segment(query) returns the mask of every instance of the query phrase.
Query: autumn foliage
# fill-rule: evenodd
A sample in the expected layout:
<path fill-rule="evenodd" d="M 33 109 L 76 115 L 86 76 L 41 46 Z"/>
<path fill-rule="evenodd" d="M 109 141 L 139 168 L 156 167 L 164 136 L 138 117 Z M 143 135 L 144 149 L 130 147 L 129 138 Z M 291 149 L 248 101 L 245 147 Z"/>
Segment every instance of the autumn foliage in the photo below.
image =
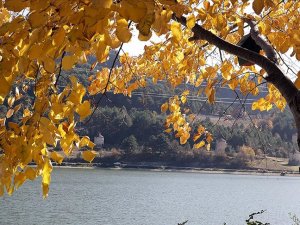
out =
<path fill-rule="evenodd" d="M 58 143 L 67 157 L 75 147 L 89 149 L 81 153 L 86 161 L 92 161 L 96 154 L 93 150 L 94 145 L 88 137 L 80 137 L 76 132 L 76 123 L 89 117 L 97 105 L 93 105 L 92 97 L 109 91 L 130 96 L 133 91 L 146 85 L 149 80 L 154 82 L 165 80 L 173 87 L 186 83 L 199 89 L 198 95 L 205 95 L 210 103 L 214 104 L 217 87 L 226 86 L 233 90 L 239 88 L 244 95 L 259 95 L 259 86 L 264 83 L 265 71 L 257 66 L 239 67 L 235 56 L 227 54 L 205 40 L 193 40 L 193 27 L 197 24 L 229 43 L 236 44 L 249 30 L 245 18 L 254 21 L 261 35 L 269 41 L 279 55 L 287 53 L 293 62 L 300 61 L 300 30 L 299 1 L 261 0 L 210 0 L 198 1 L 192 0 L 56 0 L 5 0 L 0 2 L 0 104 L 6 104 L 9 108 L 5 118 L 0 118 L 0 196 L 4 194 L 4 188 L 10 195 L 27 180 L 33 180 L 38 176 L 42 176 L 42 184 L 43 196 L 47 196 L 51 179 L 52 161 L 61 163 L 64 157 L 56 152 L 50 152 L 48 147 L 56 147 Z M 77 64 L 86 63 L 88 55 L 95 55 L 99 64 L 107 61 L 110 50 L 122 48 L 123 43 L 130 42 L 133 32 L 138 32 L 139 41 L 148 41 L 154 34 L 161 37 L 163 41 L 146 47 L 143 55 L 133 58 L 124 53 L 120 57 L 121 67 L 107 68 L 94 72 L 90 79 L 90 85 L 86 89 L 74 76 L 70 76 L 70 84 L 62 90 L 57 88 L 62 70 L 70 70 Z M 192 133 L 192 125 L 195 118 L 193 114 L 183 109 L 188 100 L 189 90 L 169 99 L 161 108 L 162 112 L 166 112 L 166 132 L 173 132 L 183 145 L 190 137 L 195 141 L 194 148 L 209 147 L 213 136 L 202 126 L 196 128 L 196 132 Z M 282 110 L 286 103 L 281 94 L 272 84 L 268 84 L 268 94 L 253 104 L 252 110 L 270 110 L 274 105 Z M 33 90 L 34 96 L 28 108 L 20 103 L 29 90 Z M 295 86 L 300 87 L 299 72 L 291 70 L 294 74 Z M 22 115 L 16 123 L 9 119 L 18 112 Z M 185 26 L 175 19 L 182 16 L 186 18 Z M 29 163 L 34 163 L 37 167 L 28 167 Z M 205 82 L 206 88 L 199 88 Z"/>

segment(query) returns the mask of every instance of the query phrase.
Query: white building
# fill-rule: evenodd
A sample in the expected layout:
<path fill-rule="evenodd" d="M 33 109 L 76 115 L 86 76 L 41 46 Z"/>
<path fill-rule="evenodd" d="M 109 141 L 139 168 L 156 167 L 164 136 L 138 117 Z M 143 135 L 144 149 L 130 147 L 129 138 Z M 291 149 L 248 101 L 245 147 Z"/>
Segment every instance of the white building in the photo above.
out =
<path fill-rule="evenodd" d="M 102 147 L 104 144 L 104 136 L 99 133 L 97 137 L 96 135 L 94 138 L 94 143 L 96 146 L 94 147 Z"/>

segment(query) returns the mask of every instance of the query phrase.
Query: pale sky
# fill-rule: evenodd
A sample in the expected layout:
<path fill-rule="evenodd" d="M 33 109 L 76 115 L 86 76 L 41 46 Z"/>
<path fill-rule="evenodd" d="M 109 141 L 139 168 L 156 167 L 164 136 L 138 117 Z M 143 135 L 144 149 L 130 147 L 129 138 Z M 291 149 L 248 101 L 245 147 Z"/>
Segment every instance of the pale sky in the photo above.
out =
<path fill-rule="evenodd" d="M 132 38 L 129 43 L 124 43 L 123 48 L 124 51 L 129 53 L 129 55 L 134 56 L 136 56 L 143 53 L 144 51 L 144 46 L 147 45 L 147 46 L 151 45 L 151 44 L 150 40 L 152 41 L 155 42 L 159 42 L 163 40 L 164 39 L 159 37 L 154 33 L 156 32 L 152 32 L 152 36 L 151 39 L 148 41 L 140 41 L 138 38 L 138 33 L 135 29 L 132 33 L 133 33 Z"/>

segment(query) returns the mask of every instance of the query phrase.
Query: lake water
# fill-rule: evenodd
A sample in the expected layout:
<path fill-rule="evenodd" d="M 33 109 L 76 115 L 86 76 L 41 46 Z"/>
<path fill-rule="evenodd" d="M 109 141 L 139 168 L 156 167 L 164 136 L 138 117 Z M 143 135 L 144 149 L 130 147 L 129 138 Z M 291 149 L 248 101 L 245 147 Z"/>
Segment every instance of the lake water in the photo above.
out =
<path fill-rule="evenodd" d="M 297 214 L 300 218 L 300 178 L 296 177 L 255 176 L 245 175 L 210 174 L 175 172 L 167 172 L 91 169 L 55 169 L 53 173 L 49 196 L 45 201 L 41 198 L 40 180 L 25 183 L 12 197 L 5 196 L 0 199 L 0 224 L 7 225 L 45 225 L 63 224 L 106 225 L 173 225 L 188 220 L 187 225 L 221 225 L 225 222 L 230 225 L 244 224 L 249 214 L 262 210 L 267 210 L 262 216 L 256 217 L 263 222 L 269 222 L 273 225 L 282 225 L 293 224 L 288 213 Z"/>

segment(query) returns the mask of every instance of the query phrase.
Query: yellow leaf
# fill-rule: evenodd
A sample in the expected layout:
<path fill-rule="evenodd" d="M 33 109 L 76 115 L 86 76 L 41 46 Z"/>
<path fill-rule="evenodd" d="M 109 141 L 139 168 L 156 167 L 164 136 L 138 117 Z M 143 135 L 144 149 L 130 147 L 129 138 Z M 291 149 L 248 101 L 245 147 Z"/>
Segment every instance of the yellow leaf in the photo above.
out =
<path fill-rule="evenodd" d="M 13 103 L 14 105 L 15 99 L 13 96 L 10 96 L 7 101 L 7 102 L 10 108 L 11 106 L 12 108 Z"/>
<path fill-rule="evenodd" d="M 35 11 L 29 15 L 28 20 L 28 21 L 32 28 L 37 28 L 43 26 L 47 23 L 48 17 L 47 13 L 43 11 L 42 12 L 40 11 Z"/>
<path fill-rule="evenodd" d="M 26 178 L 28 178 L 28 179 L 33 181 L 36 177 L 37 176 L 36 173 L 35 169 L 34 169 L 31 167 L 27 167 L 27 169 L 25 171 Z"/>
<path fill-rule="evenodd" d="M 300 70 L 297 74 L 298 77 L 297 78 L 294 83 L 297 88 L 300 89 Z"/>
<path fill-rule="evenodd" d="M 206 136 L 206 141 L 209 143 L 211 143 L 213 140 L 212 134 L 211 133 L 207 133 Z"/>
<path fill-rule="evenodd" d="M 52 42 L 53 46 L 60 46 L 63 42 L 65 40 L 66 34 L 64 29 L 62 28 L 61 28 L 53 35 L 53 39 Z"/>
<path fill-rule="evenodd" d="M 251 109 L 253 110 L 257 110 L 259 107 L 258 106 L 258 102 L 253 102 L 252 105 Z"/>
<path fill-rule="evenodd" d="M 184 53 L 180 51 L 176 51 L 174 55 L 174 59 L 177 64 L 179 64 L 184 58 Z"/>
<path fill-rule="evenodd" d="M 190 30 L 191 29 L 195 26 L 196 21 L 195 16 L 196 15 L 192 14 L 188 16 L 187 19 L 187 26 Z"/>
<path fill-rule="evenodd" d="M 43 63 L 44 68 L 47 72 L 52 73 L 56 72 L 55 71 L 55 61 L 52 59 L 48 57 L 47 57 Z"/>
<path fill-rule="evenodd" d="M 82 156 L 84 160 L 89 162 L 91 163 L 96 156 L 98 154 L 94 151 L 84 151 L 83 153 L 82 151 Z"/>
<path fill-rule="evenodd" d="M 77 61 L 77 57 L 74 55 L 67 55 L 69 56 L 65 56 L 62 61 L 62 67 L 64 70 L 68 70 L 72 69 L 72 68 L 76 62 Z"/>
<path fill-rule="evenodd" d="M 9 109 L 6 114 L 6 118 L 10 118 L 14 113 L 14 109 Z"/>
<path fill-rule="evenodd" d="M 81 138 L 79 145 L 80 149 L 81 148 L 85 146 L 88 146 L 90 148 L 94 148 L 95 144 L 91 141 L 90 142 L 90 138 L 86 136 L 85 136 Z"/>
<path fill-rule="evenodd" d="M 195 134 L 193 138 L 193 140 L 194 142 L 198 140 L 201 136 L 201 134 Z"/>
<path fill-rule="evenodd" d="M 54 146 L 56 146 L 56 142 L 55 137 L 56 139 L 56 133 L 57 135 L 58 131 L 55 125 L 49 119 L 45 117 L 41 117 L 39 123 L 40 121 L 40 125 L 39 128 L 42 135 L 43 140 L 49 145 Z"/>
<path fill-rule="evenodd" d="M 2 183 L 0 181 L 0 196 L 1 198 L 4 194 L 4 187 Z"/>
<path fill-rule="evenodd" d="M 119 19 L 117 22 L 116 34 L 118 39 L 122 42 L 125 43 L 129 42 L 132 36 L 132 35 L 128 27 L 128 22 L 124 19 Z"/>
<path fill-rule="evenodd" d="M 167 128 L 169 129 L 164 130 L 164 132 L 169 133 L 173 130 L 171 128 Z"/>
<path fill-rule="evenodd" d="M 113 2 L 113 0 L 93 0 L 93 3 L 97 6 L 103 8 L 110 8 Z"/>
<path fill-rule="evenodd" d="M 150 33 L 146 36 L 142 35 L 144 34 L 139 33 L 138 38 L 140 41 L 147 41 L 151 38 L 152 34 L 152 32 L 148 32 Z"/>
<path fill-rule="evenodd" d="M 198 129 L 197 127 L 197 131 L 199 134 L 203 134 L 205 130 L 205 128 L 201 125 L 199 125 Z"/>
<path fill-rule="evenodd" d="M 11 87 L 10 84 L 10 82 L 8 82 L 7 78 L 5 78 L 3 74 L 0 74 L 0 85 L 1 83 L 0 88 L 0 104 L 3 104 L 3 101 L 6 96 L 8 93 Z"/>
<path fill-rule="evenodd" d="M 50 159 L 46 158 L 44 164 L 42 172 L 42 184 L 45 185 L 49 186 L 51 181 L 51 173 L 53 168 Z M 47 196 L 48 192 L 44 192 L 43 195 L 45 197 Z"/>
<path fill-rule="evenodd" d="M 198 142 L 200 143 L 194 144 L 194 148 L 200 148 L 204 146 L 205 146 L 205 142 L 203 141 Z"/>
<path fill-rule="evenodd" d="M 182 38 L 182 32 L 180 23 L 176 22 L 173 22 L 171 25 L 171 29 L 173 36 L 178 43 Z"/>
<path fill-rule="evenodd" d="M 206 147 L 207 151 L 210 151 L 211 149 L 211 144 L 207 144 Z"/>
<path fill-rule="evenodd" d="M 30 2 L 25 0 L 5 0 L 4 3 L 4 7 L 8 9 L 9 11 L 13 11 L 18 12 L 24 9 L 29 6 Z"/>
<path fill-rule="evenodd" d="M 182 96 L 181 97 L 181 101 L 184 105 L 186 103 L 187 99 L 188 98 L 184 95 Z"/>
<path fill-rule="evenodd" d="M 76 108 L 76 112 L 79 114 L 81 122 L 84 119 L 92 113 L 91 106 L 89 101 L 86 100 Z"/>
<path fill-rule="evenodd" d="M 43 183 L 42 182 L 42 187 L 43 197 L 44 199 L 48 197 L 49 188 L 49 184 Z"/>
<path fill-rule="evenodd" d="M 165 102 L 162 106 L 161 104 L 161 112 L 163 113 L 167 111 L 168 109 L 168 105 L 169 105 L 167 101 L 166 104 Z"/>
<path fill-rule="evenodd" d="M 59 164 L 61 164 L 64 158 L 62 155 L 54 151 L 50 153 L 52 154 L 50 155 L 51 159 L 52 159 Z"/>
<path fill-rule="evenodd" d="M 26 175 L 23 173 L 19 173 L 15 175 L 14 180 L 14 184 L 16 188 L 18 188 L 24 183 L 26 179 Z"/>
<path fill-rule="evenodd" d="M 262 11 L 264 7 L 264 0 L 254 0 L 252 7 L 255 12 L 255 13 L 259 15 Z"/>
<path fill-rule="evenodd" d="M 150 30 L 151 26 L 153 23 L 155 18 L 154 15 L 156 14 L 152 13 L 147 14 L 139 23 L 138 22 L 137 28 L 139 31 L 141 35 L 148 37 L 151 32 Z"/>
<path fill-rule="evenodd" d="M 215 102 L 215 90 L 213 87 L 208 98 L 208 101 L 210 104 Z"/>

